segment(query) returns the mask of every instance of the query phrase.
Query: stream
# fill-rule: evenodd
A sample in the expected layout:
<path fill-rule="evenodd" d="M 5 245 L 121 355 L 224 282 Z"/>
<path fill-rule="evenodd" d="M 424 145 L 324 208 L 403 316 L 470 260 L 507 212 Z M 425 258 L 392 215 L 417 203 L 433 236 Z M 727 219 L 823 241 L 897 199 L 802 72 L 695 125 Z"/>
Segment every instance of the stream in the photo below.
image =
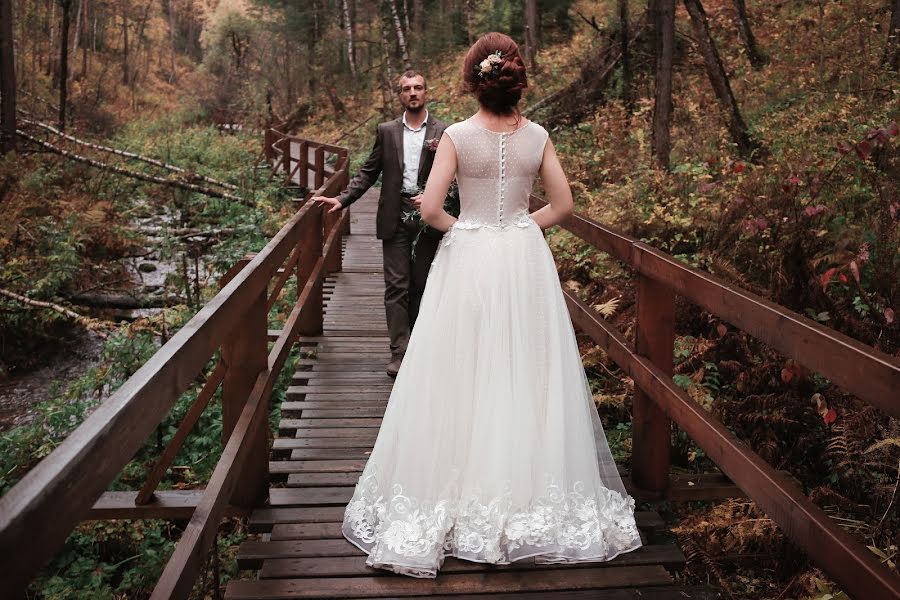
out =
<path fill-rule="evenodd" d="M 53 349 L 47 352 L 41 365 L 31 370 L 0 379 L 0 432 L 31 422 L 35 415 L 34 406 L 63 392 L 67 383 L 79 377 L 100 361 L 104 340 L 98 334 L 76 326 L 67 334 L 54 341 Z M 160 235 L 146 234 L 146 248 L 149 252 L 145 256 L 119 259 L 119 263 L 125 267 L 130 279 L 128 290 L 151 298 L 160 297 L 165 293 L 183 295 L 183 290 L 177 290 L 168 278 L 179 273 L 178 257 L 170 258 L 162 251 L 164 242 L 163 233 L 167 227 L 175 227 L 170 214 L 155 214 L 144 217 L 132 217 L 131 226 L 146 230 L 159 229 Z M 76 306 L 75 310 L 87 316 L 100 316 L 115 321 L 133 321 L 140 317 L 159 313 L 163 308 L 98 309 Z M 201 257 L 198 261 L 201 286 L 205 285 L 205 264 Z M 188 260 L 189 272 L 193 278 L 194 260 Z"/>

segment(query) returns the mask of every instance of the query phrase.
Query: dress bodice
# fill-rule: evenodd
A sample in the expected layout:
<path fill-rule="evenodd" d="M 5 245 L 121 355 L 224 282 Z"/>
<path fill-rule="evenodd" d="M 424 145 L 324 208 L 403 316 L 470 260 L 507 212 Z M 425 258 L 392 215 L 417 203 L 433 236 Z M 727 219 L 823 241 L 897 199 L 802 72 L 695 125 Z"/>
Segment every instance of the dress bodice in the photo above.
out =
<path fill-rule="evenodd" d="M 526 120 L 522 126 L 510 133 L 497 133 L 478 126 L 470 119 L 449 126 L 445 131 L 455 145 L 458 160 L 457 177 L 459 187 L 461 213 L 455 228 L 526 226 L 532 222 L 528 216 L 529 198 L 535 178 L 541 166 L 544 149 L 548 134 L 544 128 L 534 122 Z"/>

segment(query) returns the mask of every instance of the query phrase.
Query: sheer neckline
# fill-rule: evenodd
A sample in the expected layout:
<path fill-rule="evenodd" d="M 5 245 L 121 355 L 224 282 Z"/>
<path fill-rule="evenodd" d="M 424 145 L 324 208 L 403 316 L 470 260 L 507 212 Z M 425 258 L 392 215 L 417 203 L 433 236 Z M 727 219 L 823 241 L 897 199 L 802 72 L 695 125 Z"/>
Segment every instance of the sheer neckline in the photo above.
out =
<path fill-rule="evenodd" d="M 507 132 L 500 132 L 491 130 L 484 127 L 480 125 L 474 120 L 474 115 L 465 120 L 479 129 L 486 132 L 496 135 L 512 135 L 525 128 L 533 122 L 528 119 L 523 117 L 524 122 L 521 126 L 514 130 Z"/>

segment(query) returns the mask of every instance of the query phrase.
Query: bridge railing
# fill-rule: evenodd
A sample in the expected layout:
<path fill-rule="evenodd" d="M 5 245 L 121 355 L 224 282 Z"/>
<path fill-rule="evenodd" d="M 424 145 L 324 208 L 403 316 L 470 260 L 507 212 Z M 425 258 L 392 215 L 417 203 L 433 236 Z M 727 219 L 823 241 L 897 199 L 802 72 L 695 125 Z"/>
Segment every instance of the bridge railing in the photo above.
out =
<path fill-rule="evenodd" d="M 894 418 L 900 417 L 900 361 L 785 308 L 689 266 L 637 240 L 611 230 L 591 219 L 575 214 L 562 227 L 602 251 L 632 267 L 637 275 L 637 313 L 634 345 L 572 292 L 564 292 L 573 322 L 590 337 L 634 380 L 632 463 L 632 484 L 663 496 L 668 483 L 671 421 L 675 421 L 728 477 L 755 501 L 808 556 L 854 598 L 889 599 L 900 598 L 900 578 L 816 506 L 788 477 L 774 469 L 672 380 L 676 294 L 771 346 Z M 532 195 L 532 211 L 546 204 L 544 200 Z"/>
<path fill-rule="evenodd" d="M 343 147 L 305 139 L 282 132 L 276 127 L 266 129 L 262 156 L 272 167 L 272 176 L 281 176 L 288 187 L 297 185 L 306 190 L 319 189 L 330 176 L 339 171 L 346 170 L 348 163 L 348 150 Z"/>
<path fill-rule="evenodd" d="M 189 522 L 152 595 L 153 599 L 187 598 L 215 538 L 218 526 L 224 514 L 243 514 L 266 497 L 268 477 L 268 411 L 270 393 L 298 336 L 321 334 L 323 323 L 323 281 L 328 272 L 341 270 L 341 237 L 349 228 L 349 211 L 327 216 L 321 206 L 306 202 L 257 255 L 244 258 L 223 277 L 223 288 L 148 361 L 54 450 L 0 499 L 0 553 L 3 557 L 0 584 L 4 597 L 23 597 L 28 583 L 81 520 L 96 518 L 190 518 Z M 181 445 L 221 384 L 222 390 L 223 452 L 205 489 L 183 493 L 156 490 Z M 183 392 L 190 388 L 215 352 L 221 349 L 221 357 L 165 450 L 149 473 L 142 490 L 131 492 L 105 492 L 108 486 L 161 423 Z M 298 298 L 272 347 L 268 348 L 268 314 L 290 277 L 296 277 Z M 348 184 L 346 159 L 326 175 L 323 162 L 317 161 L 315 179 L 321 183 L 313 193 L 336 194 Z M 318 143 L 304 140 L 309 147 Z"/>

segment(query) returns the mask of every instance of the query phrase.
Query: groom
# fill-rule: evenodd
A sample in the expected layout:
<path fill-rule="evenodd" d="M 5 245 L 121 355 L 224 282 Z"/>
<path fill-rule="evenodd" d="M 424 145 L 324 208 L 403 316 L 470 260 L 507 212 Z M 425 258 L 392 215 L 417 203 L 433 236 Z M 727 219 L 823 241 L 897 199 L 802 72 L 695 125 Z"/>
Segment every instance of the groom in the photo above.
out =
<path fill-rule="evenodd" d="M 384 303 L 390 339 L 391 359 L 385 370 L 392 378 L 398 373 L 418 311 L 428 272 L 442 235 L 429 227 L 420 237 L 416 247 L 416 261 L 411 259 L 411 246 L 419 227 L 414 221 L 403 222 L 403 214 L 418 208 L 420 192 L 430 173 L 437 144 L 447 124 L 429 115 L 426 106 L 428 94 L 425 78 L 420 72 L 409 70 L 401 76 L 398 83 L 399 100 L 404 109 L 402 117 L 378 125 L 374 145 L 369 157 L 343 193 L 336 197 L 317 196 L 311 199 L 331 206 L 330 213 L 347 207 L 358 199 L 383 175 L 376 219 L 376 237 L 382 240 L 385 287 Z"/>

